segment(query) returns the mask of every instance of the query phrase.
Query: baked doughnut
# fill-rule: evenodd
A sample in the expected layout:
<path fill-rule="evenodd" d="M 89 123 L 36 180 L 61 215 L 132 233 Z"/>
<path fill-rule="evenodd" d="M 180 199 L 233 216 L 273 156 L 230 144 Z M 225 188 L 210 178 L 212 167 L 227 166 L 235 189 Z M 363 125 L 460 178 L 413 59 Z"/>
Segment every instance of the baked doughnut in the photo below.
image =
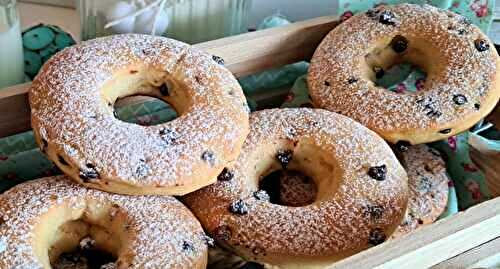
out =
<path fill-rule="evenodd" d="M 317 193 L 317 187 L 311 178 L 306 176 L 299 172 L 295 171 L 287 171 L 285 170 L 280 177 L 280 199 L 281 203 L 290 206 L 297 206 L 306 205 L 312 203 L 316 199 Z"/>
<path fill-rule="evenodd" d="M 128 196 L 111 194 L 96 190 L 88 189 L 70 181 L 65 175 L 35 180 L 14 187 L 0 196 L 0 268 L 50 268 L 60 255 L 74 250 L 84 238 L 90 237 L 96 248 L 108 252 L 116 258 L 115 264 L 117 268 L 205 268 L 207 263 L 207 247 L 204 233 L 199 223 L 188 209 L 174 198 L 157 196 Z"/>
<path fill-rule="evenodd" d="M 449 188 L 448 184 L 449 180 L 446 170 L 446 165 L 439 152 L 425 145 L 410 146 L 407 151 L 401 153 L 400 159 L 402 164 L 405 168 L 408 176 L 409 196 L 407 213 L 401 225 L 399 226 L 391 237 L 396 238 L 406 234 L 422 226 L 435 222 L 444 211 L 447 205 Z"/>
<path fill-rule="evenodd" d="M 464 131 L 491 112 L 497 103 L 500 95 L 498 59 L 497 53 L 493 45 L 479 29 L 462 16 L 427 5 L 402 4 L 393 6 L 380 6 L 365 13 L 355 15 L 338 26 L 328 34 L 314 53 L 308 73 L 308 84 L 311 97 L 315 106 L 346 115 L 361 123 L 377 133 L 391 143 L 402 143 L 417 144 L 440 140 Z M 405 62 L 411 63 L 421 68 L 428 74 L 422 90 L 415 93 L 395 93 L 378 86 L 374 82 L 388 67 Z"/>
<path fill-rule="evenodd" d="M 264 190 L 269 197 L 269 201 L 272 203 L 289 206 L 301 206 L 310 204 L 316 200 L 317 192 L 317 187 L 313 179 L 304 174 L 299 171 L 289 170 L 278 170 L 269 174 L 259 181 L 259 189 Z"/>
<path fill-rule="evenodd" d="M 389 147 L 379 136 L 347 117 L 323 110 L 301 108 L 265 110 L 253 113 L 250 118 L 250 133 L 236 162 L 222 171 L 216 183 L 186 196 L 182 199 L 198 218 L 207 232 L 218 242 L 246 259 L 269 265 L 280 266 L 284 268 L 317 268 L 384 241 L 402 221 L 407 204 L 407 182 L 406 173 Z M 317 196 L 313 203 L 299 207 L 290 207 L 268 202 L 266 192 L 258 189 L 260 178 L 280 169 L 287 169 L 300 171 L 314 180 L 317 186 Z"/>
<path fill-rule="evenodd" d="M 449 180 L 446 170 L 446 165 L 439 152 L 423 144 L 409 147 L 405 152 L 396 152 L 408 175 L 409 195 L 407 213 L 402 223 L 390 237 L 395 238 L 400 237 L 409 233 L 424 225 L 430 224 L 436 221 L 446 208 L 448 196 L 449 188 L 448 184 Z M 267 180 L 272 180 L 280 183 L 275 187 L 279 197 L 279 203 L 289 206 L 297 206 L 311 203 L 316 197 L 316 187 L 310 178 L 295 171 L 284 170 L 271 173 L 271 175 L 276 174 L 273 178 L 266 177 Z"/>
<path fill-rule="evenodd" d="M 63 171 L 73 179 L 89 187 L 122 194 L 184 194 L 213 183 L 224 166 L 236 159 L 248 132 L 248 106 L 240 86 L 232 74 L 218 62 L 218 58 L 197 50 L 186 44 L 162 37 L 128 34 L 95 39 L 64 50 L 50 59 L 35 79 L 30 90 L 31 119 L 35 137 L 42 150 Z M 169 122 L 152 126 L 142 126 L 122 121 L 114 117 L 113 106 L 116 100 L 131 95 L 146 95 L 158 98 L 172 105 L 179 117 Z"/>

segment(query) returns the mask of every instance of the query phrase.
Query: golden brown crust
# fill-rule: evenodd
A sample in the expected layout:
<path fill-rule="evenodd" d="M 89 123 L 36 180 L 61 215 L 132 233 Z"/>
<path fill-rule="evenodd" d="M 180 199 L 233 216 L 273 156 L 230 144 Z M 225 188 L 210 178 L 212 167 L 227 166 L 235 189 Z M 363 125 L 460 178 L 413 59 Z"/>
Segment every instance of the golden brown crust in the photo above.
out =
<path fill-rule="evenodd" d="M 119 35 L 89 41 L 66 49 L 51 58 L 35 79 L 30 91 L 31 119 L 36 139 L 43 152 L 73 179 L 87 186 L 112 192 L 128 194 L 184 194 L 210 184 L 226 164 L 236 159 L 248 131 L 248 105 L 239 84 L 230 72 L 213 60 L 211 56 L 180 42 L 165 38 L 140 35 Z M 142 126 L 121 121 L 113 117 L 113 104 L 119 98 L 135 94 L 157 97 L 169 103 L 177 110 L 179 117 L 169 122 L 152 126 Z"/>
<path fill-rule="evenodd" d="M 498 101 L 500 94 L 498 59 L 497 53 L 493 45 L 481 31 L 461 16 L 426 5 L 401 4 L 393 6 L 381 6 L 369 12 L 355 15 L 334 29 L 323 41 L 314 54 L 309 71 L 308 80 L 311 97 L 315 106 L 340 113 L 349 116 L 376 132 L 389 142 L 405 141 L 416 144 L 440 140 L 468 129 L 478 121 L 492 111 Z M 422 91 L 401 94 L 374 85 L 375 67 L 385 68 L 401 62 L 410 62 L 419 66 L 427 72 L 427 78 Z M 403 52 L 397 53 L 391 44 L 396 38 L 404 37 L 407 41 L 407 47 Z M 381 16 L 388 13 L 394 14 L 394 23 L 381 23 Z M 481 41 L 489 48 L 479 50 L 476 43 Z"/>
<path fill-rule="evenodd" d="M 311 268 L 329 263 L 365 249 L 372 243 L 381 243 L 385 233 L 389 236 L 401 222 L 407 203 L 407 184 L 406 173 L 386 143 L 374 133 L 348 118 L 325 110 L 303 109 L 261 110 L 251 115 L 251 131 L 236 162 L 226 169 L 231 176 L 223 176 L 217 183 L 188 195 L 183 199 L 199 219 L 206 230 L 220 243 L 234 250 L 237 254 L 254 261 L 291 268 Z M 259 177 L 280 169 L 281 165 L 275 157 L 287 150 L 293 151 L 292 160 L 287 167 L 292 170 L 297 170 L 314 179 L 318 187 L 317 199 L 312 204 L 301 207 L 280 206 L 258 198 L 255 192 L 259 190 Z M 377 180 L 369 175 L 372 167 L 386 165 L 385 180 Z"/>
<path fill-rule="evenodd" d="M 35 180 L 14 187 L 0 196 L 0 268 L 39 268 L 50 269 L 50 264 L 60 254 L 71 250 L 76 247 L 82 238 L 89 236 L 95 240 L 98 247 L 116 255 L 117 259 L 116 264 L 118 269 L 129 268 L 194 268 L 205 269 L 207 262 L 207 248 L 202 228 L 190 211 L 174 198 L 157 196 L 129 196 L 113 194 L 86 188 L 72 182 L 65 175 Z"/>
<path fill-rule="evenodd" d="M 437 220 L 445 210 L 448 199 L 449 185 L 448 187 L 449 178 L 446 171 L 446 165 L 439 152 L 425 145 L 410 146 L 407 151 L 402 153 L 400 159 L 408 175 L 409 197 L 407 214 L 402 223 L 391 237 L 394 238 L 400 237 L 413 231 L 424 225 L 430 224 Z"/>

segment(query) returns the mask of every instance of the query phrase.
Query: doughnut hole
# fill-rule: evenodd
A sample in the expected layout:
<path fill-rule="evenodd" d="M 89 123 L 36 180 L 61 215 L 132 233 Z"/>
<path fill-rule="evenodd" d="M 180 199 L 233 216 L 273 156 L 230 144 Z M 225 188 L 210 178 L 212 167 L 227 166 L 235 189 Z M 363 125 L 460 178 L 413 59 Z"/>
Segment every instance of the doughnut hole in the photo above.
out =
<path fill-rule="evenodd" d="M 105 204 L 90 200 L 86 204 L 72 205 L 68 203 L 61 203 L 57 206 L 53 207 L 44 215 L 40 219 L 36 224 L 34 228 L 34 249 L 36 257 L 44 266 L 44 268 L 50 268 L 58 263 L 60 256 L 69 253 L 78 252 L 82 239 L 88 238 L 95 242 L 92 246 L 94 253 L 100 253 L 105 257 L 109 257 L 104 262 L 116 262 L 118 268 L 127 267 L 129 260 L 133 257 L 132 253 L 128 253 L 128 242 L 132 240 L 133 234 L 128 225 L 126 215 L 119 207 L 110 203 Z"/>
<path fill-rule="evenodd" d="M 422 89 L 429 88 L 427 84 L 432 81 L 433 77 L 438 77 L 442 75 L 446 66 L 445 61 L 438 49 L 422 38 L 411 36 L 393 35 L 395 36 L 385 37 L 380 39 L 366 53 L 364 59 L 360 62 L 361 68 L 361 75 L 365 80 L 370 81 L 379 86 L 385 88 L 396 84 L 405 80 L 406 76 L 399 80 L 388 83 L 381 83 L 381 79 L 388 70 L 402 64 L 410 64 L 424 72 L 427 77 Z"/>
<path fill-rule="evenodd" d="M 137 66 L 135 65 L 117 72 L 112 79 L 105 83 L 101 90 L 101 107 L 105 109 L 106 114 L 111 115 L 121 120 L 120 116 L 116 108 L 124 105 L 137 103 L 143 101 L 159 100 L 163 102 L 165 108 L 169 108 L 175 112 L 174 116 L 156 124 L 172 121 L 180 115 L 188 111 L 192 104 L 191 98 L 189 96 L 191 90 L 176 81 L 171 74 L 145 66 Z"/>
<path fill-rule="evenodd" d="M 310 138 L 302 138 L 298 141 L 282 140 L 272 144 L 260 145 L 260 148 L 253 151 L 255 163 L 249 163 L 249 176 L 252 180 L 255 191 L 260 190 L 270 191 L 270 202 L 278 205 L 299 207 L 321 202 L 331 198 L 342 182 L 340 179 L 343 172 L 336 161 L 327 150 L 317 145 Z M 291 176 L 296 176 L 305 180 L 304 188 L 311 191 L 308 197 L 302 197 L 304 202 L 295 204 L 293 200 L 284 202 L 283 195 L 287 187 L 294 187 L 286 184 L 280 184 L 280 182 L 285 182 Z M 285 151 L 292 152 L 292 160 L 284 167 L 277 157 L 278 154 Z"/>
<path fill-rule="evenodd" d="M 259 181 L 259 189 L 265 191 L 269 196 L 269 201 L 274 204 L 295 207 L 305 206 L 312 203 L 316 200 L 317 190 L 317 186 L 313 179 L 299 171 L 291 170 L 278 170 L 271 173 Z"/>
<path fill-rule="evenodd" d="M 163 100 L 159 98 L 152 97 L 141 95 L 137 95 L 133 96 L 129 96 L 118 99 L 113 105 L 114 113 L 115 118 L 125 122 L 132 123 L 136 123 L 143 126 L 149 126 L 161 124 L 171 121 L 178 117 L 177 112 L 172 106 Z M 162 116 L 165 115 L 165 118 L 155 118 L 154 116 L 148 115 L 141 116 L 136 119 L 132 118 L 124 118 L 120 112 L 120 108 L 132 105 L 139 102 L 155 102 L 155 109 L 164 111 L 166 113 L 162 113 Z"/>

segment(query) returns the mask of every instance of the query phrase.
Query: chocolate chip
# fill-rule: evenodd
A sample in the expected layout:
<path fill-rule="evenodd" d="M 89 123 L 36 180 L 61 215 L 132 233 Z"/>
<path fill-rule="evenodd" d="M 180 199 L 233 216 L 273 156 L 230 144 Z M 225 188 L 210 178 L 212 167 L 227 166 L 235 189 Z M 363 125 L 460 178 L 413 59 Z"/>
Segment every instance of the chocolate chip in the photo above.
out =
<path fill-rule="evenodd" d="M 58 160 L 60 164 L 68 166 L 66 165 L 69 165 L 67 162 L 62 156 L 58 155 Z"/>
<path fill-rule="evenodd" d="M 430 117 L 439 117 L 443 114 L 439 111 L 431 110 L 427 112 L 426 115 Z"/>
<path fill-rule="evenodd" d="M 432 186 L 432 182 L 428 177 L 424 176 L 423 176 L 419 178 L 418 185 L 418 190 L 424 193 L 425 193 L 431 190 Z"/>
<path fill-rule="evenodd" d="M 220 181 L 229 181 L 233 179 L 234 177 L 234 172 L 228 169 L 229 168 L 224 168 L 222 172 L 218 175 L 217 179 Z"/>
<path fill-rule="evenodd" d="M 464 35 L 466 32 L 466 30 L 464 29 L 460 29 L 457 31 L 458 35 Z"/>
<path fill-rule="evenodd" d="M 468 18 L 463 16 L 461 16 L 459 20 L 459 22 L 467 26 L 468 26 L 472 25 L 472 21 Z"/>
<path fill-rule="evenodd" d="M 422 225 L 424 223 L 422 219 L 418 218 L 420 219 L 417 219 L 418 224 Z"/>
<path fill-rule="evenodd" d="M 373 72 L 374 72 L 377 79 L 379 79 L 383 77 L 385 73 L 383 69 L 383 68 L 376 66 L 374 67 L 373 68 Z"/>
<path fill-rule="evenodd" d="M 464 104 L 468 102 L 466 101 L 468 101 L 466 96 L 462 94 L 455 94 L 452 99 L 455 104 L 458 105 L 462 105 Z"/>
<path fill-rule="evenodd" d="M 384 10 L 379 16 L 379 22 L 383 24 L 390 25 L 395 25 L 396 23 L 396 18 L 394 13 L 388 10 Z"/>
<path fill-rule="evenodd" d="M 324 81 L 324 85 L 329 87 L 331 85 L 330 82 L 326 81 Z"/>
<path fill-rule="evenodd" d="M 240 215 L 244 215 L 248 214 L 248 208 L 246 204 L 243 200 L 240 199 L 232 203 L 229 208 L 229 211 L 234 214 Z"/>
<path fill-rule="evenodd" d="M 358 81 L 358 79 L 353 77 L 352 77 L 348 79 L 348 83 L 351 84 L 352 84 Z"/>
<path fill-rule="evenodd" d="M 215 246 L 215 240 L 209 236 L 204 234 L 202 234 L 202 239 L 205 244 L 210 248 L 216 247 Z"/>
<path fill-rule="evenodd" d="M 168 96 L 170 95 L 169 90 L 169 89 L 166 83 L 163 83 L 159 88 L 160 93 L 164 96 Z"/>
<path fill-rule="evenodd" d="M 489 49 L 490 47 L 490 46 L 487 40 L 482 39 L 478 39 L 474 41 L 474 44 L 476 48 L 479 52 L 483 52 Z"/>
<path fill-rule="evenodd" d="M 370 232 L 368 243 L 372 245 L 378 245 L 382 243 L 386 240 L 386 236 L 383 230 L 379 228 L 376 228 Z"/>
<path fill-rule="evenodd" d="M 144 178 L 150 171 L 150 169 L 148 165 L 142 160 L 141 161 L 136 168 L 135 172 L 135 176 L 138 178 Z"/>
<path fill-rule="evenodd" d="M 232 235 L 232 231 L 230 227 L 226 225 L 221 225 L 216 228 L 213 233 L 214 238 L 219 241 L 228 241 L 231 239 Z"/>
<path fill-rule="evenodd" d="M 405 152 L 408 151 L 408 150 L 411 145 L 408 141 L 398 141 L 395 145 L 397 150 L 401 152 Z"/>
<path fill-rule="evenodd" d="M 374 205 L 368 204 L 363 207 L 364 213 L 364 214 L 367 218 L 368 216 L 372 218 L 373 220 L 377 220 L 381 218 L 383 214 L 384 210 L 384 209 L 382 206 L 378 205 Z"/>
<path fill-rule="evenodd" d="M 475 109 L 479 110 L 480 108 L 480 104 L 479 103 L 475 103 L 474 105 Z"/>
<path fill-rule="evenodd" d="M 448 129 L 444 129 L 439 131 L 439 133 L 444 134 L 448 134 L 453 130 L 449 128 Z"/>
<path fill-rule="evenodd" d="M 396 36 L 391 42 L 391 46 L 393 50 L 397 53 L 401 53 L 405 51 L 408 47 L 408 41 L 405 37 L 401 36 Z"/>
<path fill-rule="evenodd" d="M 368 171 L 368 175 L 372 178 L 378 181 L 382 181 L 386 179 L 387 169 L 386 165 L 380 165 L 382 166 L 378 166 L 370 167 Z"/>
<path fill-rule="evenodd" d="M 253 195 L 257 200 L 265 201 L 269 201 L 270 199 L 270 197 L 268 193 L 264 190 L 261 190 L 254 192 Z"/>
<path fill-rule="evenodd" d="M 194 247 L 190 242 L 184 241 L 183 240 L 182 249 L 183 251 L 187 251 L 192 252 L 196 249 Z"/>
<path fill-rule="evenodd" d="M 201 159 L 206 162 L 213 166 L 215 163 L 215 156 L 213 152 L 209 151 L 204 151 L 201 156 Z"/>
<path fill-rule="evenodd" d="M 225 63 L 224 59 L 223 58 L 219 56 L 213 55 L 212 58 L 216 63 L 220 65 L 224 65 Z"/>
<path fill-rule="evenodd" d="M 4 218 L 1 216 L 0 217 L 0 226 L 6 222 Z"/>
<path fill-rule="evenodd" d="M 136 70 L 130 70 L 130 74 L 135 74 L 139 72 Z"/>
<path fill-rule="evenodd" d="M 281 150 L 277 152 L 276 158 L 280 163 L 284 170 L 285 169 L 286 169 L 288 165 L 291 161 L 293 157 L 293 151 L 289 150 Z"/>
<path fill-rule="evenodd" d="M 161 138 L 167 145 L 171 145 L 176 142 L 177 137 L 177 133 L 176 132 L 169 129 L 163 128 L 164 129 L 160 129 L 159 134 Z"/>
<path fill-rule="evenodd" d="M 88 183 L 91 180 L 99 178 L 99 174 L 93 166 L 94 165 L 88 164 L 87 163 L 87 167 L 85 170 L 81 170 L 79 173 L 79 177 L 83 180 L 84 183 Z M 91 167 L 88 166 L 91 165 Z"/>
<path fill-rule="evenodd" d="M 91 163 L 87 163 L 86 166 L 86 167 L 90 169 L 94 169 L 95 167 L 96 166 Z"/>

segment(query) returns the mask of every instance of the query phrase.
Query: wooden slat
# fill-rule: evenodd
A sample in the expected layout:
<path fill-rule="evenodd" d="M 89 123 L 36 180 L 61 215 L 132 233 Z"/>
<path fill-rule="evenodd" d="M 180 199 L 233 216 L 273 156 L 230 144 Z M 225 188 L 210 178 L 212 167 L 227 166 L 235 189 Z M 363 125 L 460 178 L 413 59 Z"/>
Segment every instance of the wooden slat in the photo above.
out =
<path fill-rule="evenodd" d="M 326 34 L 337 25 L 335 17 L 321 17 L 285 26 L 259 31 L 198 44 L 194 46 L 224 58 L 227 66 L 237 77 L 244 76 L 271 68 L 309 59 L 319 43 Z M 29 115 L 29 108 L 26 102 L 30 83 L 27 83 L 0 90 L 0 131 L 0 138 L 24 131 L 30 130 Z"/>
<path fill-rule="evenodd" d="M 315 49 L 326 34 L 338 24 L 334 17 L 321 17 L 296 23 L 286 26 L 259 31 L 203 43 L 194 46 L 216 55 L 222 56 L 226 60 L 228 68 L 238 77 L 255 73 L 269 68 L 276 67 L 295 62 L 309 59 L 312 55 Z"/>
<path fill-rule="evenodd" d="M 358 269 L 379 268 L 410 268 L 415 269 L 424 268 L 428 268 L 453 257 L 500 236 L 500 197 L 496 199 L 484 202 L 465 211 L 437 222 L 431 225 L 424 227 L 405 237 L 392 241 L 383 244 L 365 251 L 334 264 L 329 268 L 342 269 L 347 269 L 354 268 Z"/>
<path fill-rule="evenodd" d="M 500 260 L 500 237 L 492 240 L 472 249 L 454 257 L 430 268 L 434 269 L 444 269 L 477 268 L 495 268 Z"/>
<path fill-rule="evenodd" d="M 31 3 L 35 4 L 46 5 L 51 5 L 61 7 L 75 8 L 76 6 L 76 1 L 80 1 L 78 0 L 20 0 L 19 2 Z"/>

